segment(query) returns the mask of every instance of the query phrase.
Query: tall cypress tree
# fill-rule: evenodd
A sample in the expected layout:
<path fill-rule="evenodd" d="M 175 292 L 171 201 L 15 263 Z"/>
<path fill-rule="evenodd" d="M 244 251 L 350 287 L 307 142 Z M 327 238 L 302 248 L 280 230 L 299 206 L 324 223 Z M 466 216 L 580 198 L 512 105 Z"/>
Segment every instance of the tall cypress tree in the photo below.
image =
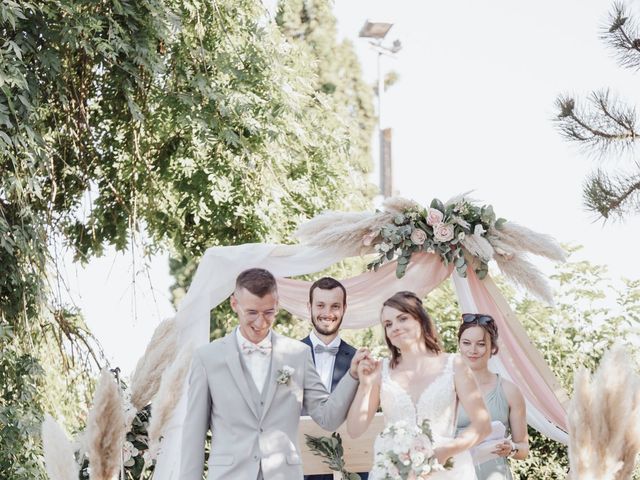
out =
<path fill-rule="evenodd" d="M 327 100 L 333 110 L 347 123 L 350 139 L 350 161 L 360 172 L 368 173 L 372 168 L 371 151 L 372 136 L 376 121 L 373 103 L 373 88 L 363 80 L 360 64 L 352 44 L 349 40 L 338 41 L 337 22 L 331 8 L 332 1 L 324 0 L 288 0 L 279 2 L 276 17 L 276 22 L 288 40 L 302 49 L 312 58 L 313 87 L 318 94 L 318 101 Z M 371 185 L 368 192 L 376 192 Z"/>

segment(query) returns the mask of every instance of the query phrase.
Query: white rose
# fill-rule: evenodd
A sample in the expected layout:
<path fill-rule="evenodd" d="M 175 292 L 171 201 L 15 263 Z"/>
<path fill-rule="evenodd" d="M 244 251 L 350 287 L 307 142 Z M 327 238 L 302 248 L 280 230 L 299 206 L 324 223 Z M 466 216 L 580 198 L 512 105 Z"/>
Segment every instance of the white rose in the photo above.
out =
<path fill-rule="evenodd" d="M 457 237 L 459 239 L 457 240 L 461 242 L 465 239 L 465 235 L 466 236 L 464 232 L 460 232 Z"/>
<path fill-rule="evenodd" d="M 421 229 L 418 228 L 414 229 L 410 236 L 411 241 L 416 245 L 422 245 L 426 242 L 427 237 L 426 233 Z"/>
<path fill-rule="evenodd" d="M 435 226 L 442 222 L 444 215 L 440 210 L 434 208 L 430 208 L 427 215 L 426 222 L 429 226 Z"/>
<path fill-rule="evenodd" d="M 384 243 L 379 244 L 379 249 L 380 251 L 385 253 L 389 251 L 391 247 L 387 244 L 383 242 Z"/>
<path fill-rule="evenodd" d="M 442 224 L 442 223 L 434 227 L 434 238 L 439 242 L 447 242 L 453 239 L 454 235 L 454 226 L 447 224 Z"/>

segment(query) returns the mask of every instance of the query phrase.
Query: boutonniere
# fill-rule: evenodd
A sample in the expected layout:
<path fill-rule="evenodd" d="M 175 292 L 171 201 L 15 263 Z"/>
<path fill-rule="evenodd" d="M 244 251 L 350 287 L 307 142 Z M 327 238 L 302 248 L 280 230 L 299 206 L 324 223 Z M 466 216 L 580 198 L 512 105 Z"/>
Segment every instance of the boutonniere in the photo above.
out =
<path fill-rule="evenodd" d="M 287 365 L 286 365 L 281 369 L 277 371 L 278 375 L 276 380 L 278 384 L 289 384 L 291 377 L 295 370 L 295 369 Z"/>

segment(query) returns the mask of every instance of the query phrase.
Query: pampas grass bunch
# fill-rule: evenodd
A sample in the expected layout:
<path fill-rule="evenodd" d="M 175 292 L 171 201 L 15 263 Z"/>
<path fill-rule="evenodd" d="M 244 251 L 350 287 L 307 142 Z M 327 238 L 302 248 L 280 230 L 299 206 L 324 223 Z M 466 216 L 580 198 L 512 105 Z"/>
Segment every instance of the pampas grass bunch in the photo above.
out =
<path fill-rule="evenodd" d="M 574 480 L 628 480 L 632 476 L 636 457 L 640 449 L 640 381 L 631 366 L 633 362 L 621 347 L 615 347 L 605 355 L 598 370 L 592 378 L 584 368 L 576 374 L 574 394 L 568 409 L 569 431 L 569 457 L 571 469 L 570 478 Z"/>
<path fill-rule="evenodd" d="M 172 363 L 175 358 L 178 347 L 178 330 L 174 319 L 167 319 L 160 323 L 154 332 L 143 355 L 138 362 L 131 380 L 131 403 L 138 411 L 148 405 L 157 392 L 165 369 Z"/>
<path fill-rule="evenodd" d="M 113 476 L 117 474 L 121 464 L 122 451 L 126 433 L 126 422 L 120 390 L 109 370 L 105 368 L 102 372 L 94 397 L 93 405 L 88 414 L 86 434 L 87 444 L 92 480 L 111 480 Z"/>
<path fill-rule="evenodd" d="M 171 417 L 174 410 L 180 399 L 183 384 L 188 373 L 193 349 L 189 346 L 182 349 L 178 355 L 174 363 L 168 367 L 162 377 L 161 383 L 152 405 L 152 413 L 148 429 L 149 446 L 148 449 L 150 459 L 155 459 L 159 451 L 161 438 Z"/>
<path fill-rule="evenodd" d="M 74 458 L 74 449 L 72 444 L 66 434 L 57 422 L 49 415 L 49 414 L 45 414 L 45 419 L 42 425 L 42 438 L 46 471 L 50 480 L 77 480 L 79 477 L 79 467 Z"/>

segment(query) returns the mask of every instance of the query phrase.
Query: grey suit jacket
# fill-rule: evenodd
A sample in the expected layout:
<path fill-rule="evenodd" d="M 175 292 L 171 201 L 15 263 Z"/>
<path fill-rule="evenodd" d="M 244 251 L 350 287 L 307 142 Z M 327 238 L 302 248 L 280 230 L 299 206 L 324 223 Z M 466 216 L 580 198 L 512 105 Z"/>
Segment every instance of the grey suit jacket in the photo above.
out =
<path fill-rule="evenodd" d="M 209 461 L 208 480 L 255 480 L 261 468 L 264 480 L 302 480 L 303 474 L 297 441 L 300 413 L 303 407 L 316 422 L 327 431 L 334 431 L 343 423 L 359 383 L 349 375 L 345 375 L 332 394 L 327 392 L 315 368 L 310 350 L 307 345 L 272 332 L 272 353 L 270 370 L 261 395 L 257 394 L 250 375 L 244 371 L 234 332 L 201 348 L 194 353 L 189 380 L 187 416 L 184 421 L 180 473 L 179 480 L 201 480 L 204 466 L 204 446 L 207 430 L 212 430 L 212 443 Z M 295 369 L 287 385 L 276 382 L 278 373 L 285 365 Z"/>

